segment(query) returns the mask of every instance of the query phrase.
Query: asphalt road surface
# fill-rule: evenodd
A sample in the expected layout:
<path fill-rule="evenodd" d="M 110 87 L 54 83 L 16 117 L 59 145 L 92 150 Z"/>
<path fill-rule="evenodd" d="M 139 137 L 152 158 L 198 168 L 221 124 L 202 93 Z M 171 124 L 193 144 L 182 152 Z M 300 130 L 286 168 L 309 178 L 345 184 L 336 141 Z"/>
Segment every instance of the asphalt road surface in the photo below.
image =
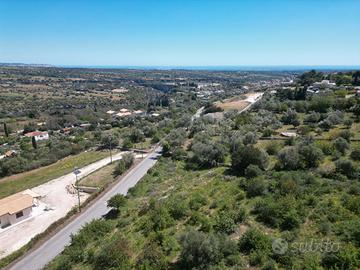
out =
<path fill-rule="evenodd" d="M 9 268 L 12 270 L 34 270 L 41 269 L 63 251 L 64 247 L 70 243 L 70 239 L 71 234 L 76 234 L 83 225 L 91 221 L 91 220 L 100 218 L 110 210 L 106 205 L 107 200 L 116 194 L 120 193 L 125 195 L 131 187 L 135 186 L 151 167 L 155 165 L 157 159 L 160 155 L 161 147 L 158 147 L 136 166 L 118 183 L 101 197 L 78 217 L 58 232 L 45 242 L 38 248 L 28 254 Z"/>
<path fill-rule="evenodd" d="M 41 197 L 40 201 L 42 204 L 38 207 L 34 207 L 30 218 L 28 218 L 13 226 L 0 230 L 0 259 L 8 255 L 22 247 L 38 234 L 43 232 L 53 223 L 63 217 L 75 206 L 77 206 L 78 200 L 76 194 L 70 194 L 66 188 L 67 185 L 75 184 L 75 176 L 73 172 L 67 174 L 49 181 L 33 188 L 30 189 Z M 80 168 L 81 172 L 78 176 L 78 180 L 94 172 L 110 163 L 110 157 L 105 158 L 92 163 L 84 167 Z M 114 153 L 113 160 L 120 160 L 125 152 L 121 152 L 119 153 Z M 81 202 L 87 199 L 89 195 L 81 193 Z M 45 205 L 51 209 L 50 211 L 44 211 Z M 137 159 L 140 155 L 136 155 Z"/>

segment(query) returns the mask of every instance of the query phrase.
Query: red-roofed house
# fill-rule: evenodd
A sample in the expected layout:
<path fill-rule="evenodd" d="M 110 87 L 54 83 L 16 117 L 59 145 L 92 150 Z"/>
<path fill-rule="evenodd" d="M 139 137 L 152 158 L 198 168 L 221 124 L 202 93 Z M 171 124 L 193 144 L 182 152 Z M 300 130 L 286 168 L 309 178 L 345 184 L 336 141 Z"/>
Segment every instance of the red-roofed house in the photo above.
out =
<path fill-rule="evenodd" d="M 47 140 L 49 139 L 49 135 L 48 132 L 34 131 L 35 132 L 30 132 L 25 134 L 26 137 L 35 137 L 35 139 L 36 141 Z"/>

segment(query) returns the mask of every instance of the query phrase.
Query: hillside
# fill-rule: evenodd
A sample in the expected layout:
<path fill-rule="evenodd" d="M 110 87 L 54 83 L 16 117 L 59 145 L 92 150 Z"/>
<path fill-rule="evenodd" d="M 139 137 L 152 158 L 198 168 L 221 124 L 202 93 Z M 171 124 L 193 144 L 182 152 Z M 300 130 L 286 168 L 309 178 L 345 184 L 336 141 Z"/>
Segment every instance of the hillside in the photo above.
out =
<path fill-rule="evenodd" d="M 226 112 L 220 121 L 202 116 L 187 128 L 173 129 L 164 144 L 164 157 L 125 198 L 118 196 L 109 204 L 114 207 L 104 219 L 91 222 L 72 238 L 71 245 L 45 269 L 253 269 L 360 269 L 360 185 L 359 181 L 360 151 L 359 98 L 354 96 L 347 98 L 332 91 L 323 96 L 303 96 L 295 94 L 303 88 L 280 89 L 275 93 L 267 93 L 251 112 L 239 114 L 235 111 Z"/>

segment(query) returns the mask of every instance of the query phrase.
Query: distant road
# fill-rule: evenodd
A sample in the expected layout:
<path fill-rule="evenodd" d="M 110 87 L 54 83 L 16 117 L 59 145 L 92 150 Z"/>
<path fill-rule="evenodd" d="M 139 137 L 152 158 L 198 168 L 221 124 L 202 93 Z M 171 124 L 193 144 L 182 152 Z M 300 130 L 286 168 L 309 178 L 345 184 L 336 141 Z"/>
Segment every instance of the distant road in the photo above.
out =
<path fill-rule="evenodd" d="M 262 93 L 255 93 L 249 94 L 247 98 L 246 97 L 245 101 L 250 102 L 248 106 L 247 106 L 243 109 L 238 112 L 241 113 L 242 113 L 248 110 L 256 103 L 261 100 L 262 97 L 264 93 L 260 92 Z"/>
<path fill-rule="evenodd" d="M 27 254 L 20 260 L 8 269 L 15 270 L 36 270 L 41 269 L 63 251 L 66 245 L 70 244 L 71 234 L 76 234 L 82 226 L 94 219 L 100 218 L 110 210 L 106 205 L 107 200 L 116 194 L 120 193 L 125 195 L 132 186 L 133 188 L 147 172 L 156 163 L 161 151 L 161 147 L 158 147 L 137 165 L 118 183 L 103 195 L 92 205 L 88 208 L 80 215 L 45 242 L 38 248 Z"/>
<path fill-rule="evenodd" d="M 199 108 L 193 116 L 192 115 L 191 121 L 194 121 L 195 119 L 200 117 L 201 115 L 201 114 L 205 108 L 204 105 L 203 107 Z"/>

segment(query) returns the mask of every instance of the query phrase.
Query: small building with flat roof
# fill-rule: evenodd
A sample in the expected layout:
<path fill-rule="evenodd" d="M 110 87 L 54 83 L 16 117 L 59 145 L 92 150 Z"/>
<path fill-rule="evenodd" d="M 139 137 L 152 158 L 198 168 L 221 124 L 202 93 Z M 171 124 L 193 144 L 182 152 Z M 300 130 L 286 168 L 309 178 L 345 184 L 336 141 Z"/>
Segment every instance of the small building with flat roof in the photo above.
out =
<path fill-rule="evenodd" d="M 34 131 L 35 132 L 30 132 L 25 134 L 26 137 L 31 137 L 29 138 L 35 137 L 36 142 L 37 141 L 48 140 L 49 138 L 49 136 L 48 132 Z"/>
<path fill-rule="evenodd" d="M 25 190 L 25 191 L 17 193 L 2 199 L 0 199 L 0 228 L 4 228 L 10 226 L 19 222 L 27 218 L 31 215 L 33 205 L 35 205 L 34 198 L 40 196 L 30 190 Z"/>

